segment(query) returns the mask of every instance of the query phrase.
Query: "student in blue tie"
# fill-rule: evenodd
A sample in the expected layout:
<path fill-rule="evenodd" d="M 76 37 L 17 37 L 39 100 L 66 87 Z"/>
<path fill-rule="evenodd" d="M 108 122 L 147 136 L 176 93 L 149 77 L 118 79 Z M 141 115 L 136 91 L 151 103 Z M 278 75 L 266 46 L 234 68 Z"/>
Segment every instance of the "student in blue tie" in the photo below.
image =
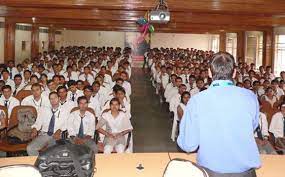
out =
<path fill-rule="evenodd" d="M 27 147 L 27 151 L 28 155 L 32 156 L 36 156 L 38 155 L 40 150 L 45 147 L 47 146 L 51 146 L 55 144 L 57 139 L 58 140 L 62 138 L 61 137 L 62 132 L 66 130 L 66 123 L 69 116 L 69 113 L 60 106 L 60 100 L 58 95 L 56 92 L 52 92 L 49 94 L 49 98 L 51 106 L 50 107 L 44 106 L 39 109 L 38 114 L 36 121 L 32 127 L 32 133 L 31 133 L 33 140 Z"/>
<path fill-rule="evenodd" d="M 69 137 L 72 143 L 77 144 L 83 144 L 87 146 L 96 153 L 97 149 L 96 144 L 94 140 L 95 126 L 96 119 L 95 116 L 91 112 L 87 111 L 88 105 L 88 101 L 86 97 L 84 96 L 80 96 L 77 101 L 79 106 L 79 110 L 72 112 L 69 119 L 68 120 L 68 131 Z"/>
<path fill-rule="evenodd" d="M 234 59 L 229 53 L 219 52 L 213 56 L 210 64 L 209 73 L 213 80 L 208 89 L 197 94 L 191 98 L 187 105 L 182 119 L 180 125 L 180 133 L 177 141 L 180 148 L 187 152 L 192 152 L 197 150 L 197 160 L 198 164 L 205 168 L 210 177 L 256 177 L 255 169 L 260 167 L 261 165 L 258 149 L 254 137 L 254 130 L 257 128 L 259 120 L 259 104 L 256 96 L 252 91 L 234 86 L 232 79 L 235 75 Z"/>

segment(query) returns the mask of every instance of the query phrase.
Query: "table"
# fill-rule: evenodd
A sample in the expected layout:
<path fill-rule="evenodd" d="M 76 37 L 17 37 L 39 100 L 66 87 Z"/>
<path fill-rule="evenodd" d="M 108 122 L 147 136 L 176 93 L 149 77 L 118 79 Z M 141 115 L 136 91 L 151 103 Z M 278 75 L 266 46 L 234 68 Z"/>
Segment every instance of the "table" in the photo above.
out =
<path fill-rule="evenodd" d="M 95 177 L 124 177 L 122 176 L 131 177 L 161 177 L 168 162 L 169 162 L 169 158 L 168 153 L 134 153 L 132 154 L 110 154 L 112 155 L 98 154 L 96 156 L 96 164 L 97 172 L 95 173 Z M 257 171 L 258 177 L 285 177 L 285 157 L 278 155 L 262 155 L 262 168 Z M 10 165 L 15 164 L 32 164 L 36 161 L 36 157 L 17 157 L 13 158 L 0 158 L 0 166 Z M 182 158 L 190 160 L 195 162 L 195 154 L 174 153 L 170 153 L 170 158 Z M 141 163 L 145 170 L 137 170 L 136 168 Z"/>

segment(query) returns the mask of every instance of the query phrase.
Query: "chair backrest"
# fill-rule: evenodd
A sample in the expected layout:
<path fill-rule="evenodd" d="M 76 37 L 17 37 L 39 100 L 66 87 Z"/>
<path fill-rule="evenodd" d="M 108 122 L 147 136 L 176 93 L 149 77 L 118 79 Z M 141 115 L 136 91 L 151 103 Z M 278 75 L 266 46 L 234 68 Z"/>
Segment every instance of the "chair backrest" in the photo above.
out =
<path fill-rule="evenodd" d="M 93 114 L 96 119 L 96 115 L 95 112 L 92 108 L 88 107 L 87 110 L 89 112 Z M 75 107 L 69 112 L 71 113 L 80 109 L 79 107 Z"/>
<path fill-rule="evenodd" d="M 17 106 L 15 107 L 14 107 L 11 113 L 10 119 L 8 127 L 11 128 L 17 125 L 18 125 L 18 120 L 19 122 L 18 118 L 22 113 L 27 111 L 31 112 L 33 117 L 36 119 L 37 117 L 37 112 L 36 108 L 35 108 L 32 106 Z"/>
<path fill-rule="evenodd" d="M 3 111 L 5 115 L 4 114 L 5 122 L 4 120 L 5 124 L 0 126 L 3 128 L 8 126 L 8 118 L 9 120 L 8 113 L 8 109 L 4 106 L 0 106 L 0 111 Z"/>
<path fill-rule="evenodd" d="M 32 92 L 29 90 L 20 90 L 15 97 L 16 98 L 21 102 L 25 97 L 32 95 Z"/>

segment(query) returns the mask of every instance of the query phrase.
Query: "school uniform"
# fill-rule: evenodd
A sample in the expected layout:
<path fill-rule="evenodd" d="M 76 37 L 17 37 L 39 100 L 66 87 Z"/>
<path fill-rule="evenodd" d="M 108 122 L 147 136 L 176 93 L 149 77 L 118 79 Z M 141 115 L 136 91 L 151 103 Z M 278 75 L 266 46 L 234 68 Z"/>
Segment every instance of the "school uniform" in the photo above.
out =
<path fill-rule="evenodd" d="M 68 91 L 67 95 L 67 99 L 70 101 L 75 102 L 77 106 L 77 99 L 82 96 L 84 96 L 84 94 L 82 90 L 78 90 L 77 88 L 76 92 L 72 93 L 74 92 Z"/>
<path fill-rule="evenodd" d="M 122 85 L 122 86 L 125 90 L 126 91 L 126 95 L 130 96 L 132 92 L 131 87 L 131 86 L 130 82 L 126 81 L 124 81 Z"/>
<path fill-rule="evenodd" d="M 10 96 L 7 100 L 4 96 L 3 94 L 0 98 L 0 104 L 1 106 L 5 106 L 7 108 L 8 112 L 8 116 L 9 118 L 14 107 L 19 106 L 20 104 L 19 100 L 12 96 Z"/>
<path fill-rule="evenodd" d="M 268 140 L 269 135 L 268 128 L 268 124 L 266 116 L 264 113 L 260 112 L 259 119 L 259 125 L 257 129 L 255 131 L 254 137 L 257 139 L 263 140 Z M 276 151 L 275 151 L 273 146 L 267 141 L 267 143 L 263 145 L 257 143 L 259 151 L 262 154 L 276 154 Z"/>
<path fill-rule="evenodd" d="M 14 80 L 8 78 L 6 81 L 4 79 L 5 85 L 10 85 L 13 93 L 15 89 L 15 85 Z"/>
<path fill-rule="evenodd" d="M 22 100 L 21 105 L 26 106 L 24 105 L 28 106 L 32 106 L 36 108 L 37 112 L 41 109 L 39 108 L 46 107 L 50 107 L 50 99 L 49 101 L 48 97 L 46 97 L 43 95 L 40 96 L 42 97 L 38 100 L 39 101 L 35 100 L 33 95 L 31 95 L 27 97 Z"/>
<path fill-rule="evenodd" d="M 69 138 L 71 138 L 71 142 L 75 143 L 74 142 L 74 140 L 72 137 L 84 138 L 86 136 L 91 136 L 92 138 L 87 140 L 83 143 L 95 152 L 97 152 L 96 144 L 94 140 L 94 136 L 95 130 L 96 125 L 95 124 L 96 120 L 93 114 L 87 111 L 86 111 L 84 115 L 82 115 L 80 114 L 80 110 L 78 110 L 71 113 L 69 118 L 68 121 L 68 130 Z"/>
<path fill-rule="evenodd" d="M 269 132 L 273 133 L 276 139 L 276 144 L 281 148 L 285 154 L 285 119 L 282 113 L 280 112 L 278 112 L 273 115 L 269 129 Z"/>
<path fill-rule="evenodd" d="M 36 121 L 33 126 L 31 127 L 36 129 L 39 133 L 37 137 L 27 146 L 27 151 L 28 155 L 33 156 L 37 156 L 39 153 L 39 149 L 40 151 L 43 147 L 48 146 L 48 147 L 56 144 L 56 142 L 54 138 L 53 137 L 54 133 L 59 130 L 64 131 L 67 129 L 67 122 L 69 115 L 67 111 L 63 109 L 60 106 L 56 109 L 52 109 L 49 105 L 48 107 L 44 106 L 39 109 L 38 114 Z"/>
<path fill-rule="evenodd" d="M 70 75 L 70 77 L 66 71 L 63 75 L 65 77 L 65 81 L 69 81 L 72 80 L 77 81 L 79 76 L 78 77 L 78 73 L 73 71 L 72 71 Z"/>
<path fill-rule="evenodd" d="M 17 86 L 16 84 L 15 86 L 15 90 L 13 92 L 13 96 L 16 96 L 18 92 L 24 88 L 25 87 L 24 83 L 21 83 L 21 84 Z"/>
<path fill-rule="evenodd" d="M 129 119 L 123 111 L 120 111 L 117 117 L 115 119 L 111 113 L 111 111 L 109 111 L 104 113 L 103 113 L 101 118 L 98 123 L 98 128 L 103 128 L 101 127 L 106 126 L 106 131 L 113 134 L 122 132 L 123 131 L 128 130 L 132 130 L 133 128 Z M 116 139 L 105 137 L 103 142 L 104 144 L 104 152 L 105 154 L 109 154 L 113 151 L 114 147 L 116 151 L 118 153 L 123 153 L 125 150 L 126 142 L 127 144 L 125 136 L 123 136 Z"/>
<path fill-rule="evenodd" d="M 67 99 L 65 101 L 61 101 L 60 99 L 60 105 L 62 108 L 63 109 L 67 111 L 69 114 L 73 108 L 77 106 L 77 104 Z"/>
<path fill-rule="evenodd" d="M 92 85 L 94 81 L 94 77 L 90 74 L 86 75 L 85 74 L 81 74 L 78 79 L 79 80 L 86 81 L 91 85 Z"/>

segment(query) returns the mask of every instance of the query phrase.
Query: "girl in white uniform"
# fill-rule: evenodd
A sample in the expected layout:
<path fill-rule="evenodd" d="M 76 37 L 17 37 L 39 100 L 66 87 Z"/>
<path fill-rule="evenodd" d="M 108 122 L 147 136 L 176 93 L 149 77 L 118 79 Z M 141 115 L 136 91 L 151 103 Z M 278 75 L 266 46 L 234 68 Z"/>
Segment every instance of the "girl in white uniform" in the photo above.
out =
<path fill-rule="evenodd" d="M 106 110 L 103 114 L 96 127 L 97 130 L 105 136 L 103 143 L 104 143 L 104 152 L 105 154 L 109 154 L 113 151 L 114 147 L 117 153 L 121 153 L 125 152 L 125 149 L 127 144 L 126 140 L 125 135 L 132 131 L 133 128 L 131 124 L 130 120 L 126 114 L 118 108 L 120 108 L 120 102 L 117 98 L 113 98 L 110 102 L 110 110 Z M 106 126 L 105 130 L 101 127 Z"/>

